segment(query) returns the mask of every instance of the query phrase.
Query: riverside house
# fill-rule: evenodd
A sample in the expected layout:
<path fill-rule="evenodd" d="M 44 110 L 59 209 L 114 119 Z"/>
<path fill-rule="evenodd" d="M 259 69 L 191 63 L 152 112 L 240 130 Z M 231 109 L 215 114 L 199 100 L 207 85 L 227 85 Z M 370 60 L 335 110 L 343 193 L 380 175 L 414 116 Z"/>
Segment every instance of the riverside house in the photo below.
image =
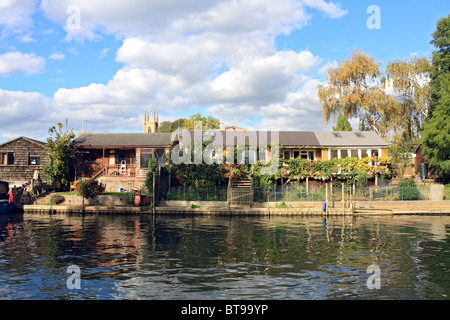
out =
<path fill-rule="evenodd" d="M 388 144 L 376 132 L 366 131 L 362 132 L 344 131 L 254 131 L 233 127 L 215 130 L 196 131 L 190 130 L 181 132 L 172 142 L 172 133 L 158 133 L 158 115 L 153 112 L 153 120 L 146 112 L 144 120 L 144 133 L 92 133 L 84 134 L 76 138 L 72 144 L 75 153 L 74 168 L 76 178 L 92 178 L 99 179 L 108 191 L 142 189 L 144 185 L 148 168 L 148 161 L 155 156 L 160 164 L 164 164 L 170 155 L 170 149 L 178 144 L 182 149 L 185 142 L 190 143 L 193 148 L 199 140 L 212 142 L 212 146 L 224 148 L 223 153 L 226 163 L 230 163 L 226 148 L 241 146 L 253 147 L 245 149 L 243 154 L 238 155 L 238 162 L 253 163 L 259 160 L 265 162 L 271 162 L 271 149 L 267 145 L 279 143 L 280 157 L 286 159 L 303 158 L 311 161 L 320 160 L 328 160 L 334 158 L 356 157 L 361 158 L 375 156 L 386 157 Z"/>
<path fill-rule="evenodd" d="M 11 185 L 21 185 L 29 181 L 33 178 L 36 171 L 41 175 L 44 167 L 49 160 L 48 156 L 44 155 L 45 142 L 43 142 L 22 136 L 0 144 L 0 180 L 6 181 Z"/>
<path fill-rule="evenodd" d="M 163 164 L 168 156 L 171 145 L 171 133 L 90 133 L 81 135 L 74 140 L 72 144 L 75 154 L 74 167 L 75 175 L 77 179 L 85 177 L 98 179 L 105 187 L 105 191 L 115 191 L 118 189 L 130 190 L 143 188 L 148 170 L 148 162 L 152 157 L 156 157 L 159 163 Z"/>
<path fill-rule="evenodd" d="M 209 130 L 203 132 L 202 141 L 210 140 L 215 146 L 234 147 L 238 145 L 251 146 L 262 146 L 279 142 L 280 158 L 289 159 L 294 159 L 298 157 L 312 161 L 319 160 L 329 160 L 333 158 L 360 158 L 377 156 L 380 157 L 388 157 L 387 149 L 389 144 L 385 141 L 376 133 L 372 131 L 282 131 L 276 132 L 274 131 L 260 131 L 238 130 L 227 131 L 221 130 Z M 247 162 L 255 162 L 255 160 L 270 161 L 271 157 L 270 151 L 267 147 L 266 150 L 257 154 L 255 149 L 244 151 L 243 159 Z M 195 131 L 189 131 L 192 144 L 195 140 Z"/>

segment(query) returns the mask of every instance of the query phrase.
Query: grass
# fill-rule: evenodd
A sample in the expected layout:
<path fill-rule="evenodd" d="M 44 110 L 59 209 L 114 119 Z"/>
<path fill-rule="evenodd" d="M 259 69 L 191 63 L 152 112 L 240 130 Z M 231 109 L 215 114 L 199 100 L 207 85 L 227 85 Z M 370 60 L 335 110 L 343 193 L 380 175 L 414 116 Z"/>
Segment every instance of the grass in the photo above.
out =
<path fill-rule="evenodd" d="M 444 195 L 443 199 L 446 200 L 450 200 L 450 184 L 446 184 L 444 187 Z"/>

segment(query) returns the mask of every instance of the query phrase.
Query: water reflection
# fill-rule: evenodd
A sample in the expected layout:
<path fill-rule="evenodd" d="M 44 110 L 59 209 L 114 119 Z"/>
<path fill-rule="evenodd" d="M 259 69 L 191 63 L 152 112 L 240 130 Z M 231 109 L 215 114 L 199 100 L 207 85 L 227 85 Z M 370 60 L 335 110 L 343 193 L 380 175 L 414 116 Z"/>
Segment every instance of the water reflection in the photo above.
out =
<path fill-rule="evenodd" d="M 447 299 L 450 294 L 450 251 L 449 238 L 450 216 L 346 217 L 273 217 L 269 218 L 223 217 L 174 217 L 90 215 L 83 216 L 26 214 L 0 217 L 0 298 L 5 299 Z M 81 268 L 81 290 L 69 290 L 66 285 L 68 266 L 74 264 Z M 365 284 L 368 278 L 367 267 L 374 264 L 381 268 L 381 290 L 369 290 Z"/>

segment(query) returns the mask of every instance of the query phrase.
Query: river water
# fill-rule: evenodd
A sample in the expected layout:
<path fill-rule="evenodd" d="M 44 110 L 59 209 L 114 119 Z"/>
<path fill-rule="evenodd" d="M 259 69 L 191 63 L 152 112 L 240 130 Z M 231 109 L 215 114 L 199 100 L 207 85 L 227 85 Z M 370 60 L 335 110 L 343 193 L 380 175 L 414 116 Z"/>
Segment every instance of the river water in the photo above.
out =
<path fill-rule="evenodd" d="M 450 299 L 450 216 L 329 217 L 325 220 L 321 217 L 192 217 L 133 215 L 69 215 L 25 214 L 0 216 L 0 299 L 52 300 L 61 299 L 98 299 L 102 300 L 125 299 L 191 300 L 202 299 L 278 299 L 282 300 L 333 299 L 418 299 L 423 300 Z"/>

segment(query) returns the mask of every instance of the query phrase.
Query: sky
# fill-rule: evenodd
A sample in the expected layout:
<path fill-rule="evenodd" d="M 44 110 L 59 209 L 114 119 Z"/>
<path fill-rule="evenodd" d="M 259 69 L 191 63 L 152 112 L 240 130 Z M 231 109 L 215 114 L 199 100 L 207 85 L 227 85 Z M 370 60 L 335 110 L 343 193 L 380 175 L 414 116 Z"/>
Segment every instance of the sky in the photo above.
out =
<path fill-rule="evenodd" d="M 22 136 L 45 141 L 50 127 L 67 121 L 68 127 L 78 133 L 83 130 L 100 133 L 119 132 L 143 132 L 144 114 L 151 110 L 159 112 L 159 121 L 171 121 L 197 113 L 218 118 L 226 126 L 237 126 L 251 129 L 284 130 L 330 130 L 335 123 L 324 124 L 322 110 L 317 94 L 317 86 L 326 83 L 326 70 L 349 57 L 354 50 L 360 50 L 382 64 L 383 71 L 388 61 L 408 59 L 414 56 L 431 58 L 434 48 L 430 43 L 437 21 L 450 13 L 450 0 L 417 1 L 413 0 L 345 0 L 337 1 L 315 0 L 129 0 L 0 0 L 0 143 Z M 357 119 L 351 119 L 352 127 L 357 130 Z"/>

